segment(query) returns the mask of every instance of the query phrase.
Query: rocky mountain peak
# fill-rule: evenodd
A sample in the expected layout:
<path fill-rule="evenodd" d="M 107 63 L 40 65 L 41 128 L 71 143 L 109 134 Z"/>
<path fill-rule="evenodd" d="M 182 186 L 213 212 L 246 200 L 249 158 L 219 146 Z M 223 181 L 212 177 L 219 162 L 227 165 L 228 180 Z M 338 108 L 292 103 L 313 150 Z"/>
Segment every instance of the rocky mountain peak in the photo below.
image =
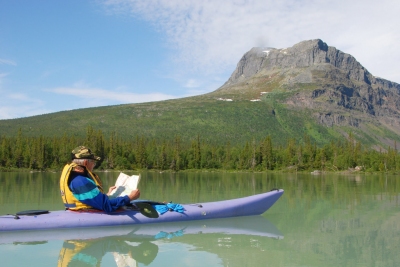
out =
<path fill-rule="evenodd" d="M 320 39 L 301 41 L 292 47 L 280 49 L 264 47 L 254 47 L 243 56 L 237 65 L 238 66 L 224 86 L 234 85 L 243 81 L 255 75 L 261 71 L 267 72 L 278 69 L 282 70 L 287 69 L 313 67 L 324 65 L 329 65 L 345 72 L 349 79 L 350 79 L 370 84 L 374 78 L 354 57 L 328 45 Z"/>

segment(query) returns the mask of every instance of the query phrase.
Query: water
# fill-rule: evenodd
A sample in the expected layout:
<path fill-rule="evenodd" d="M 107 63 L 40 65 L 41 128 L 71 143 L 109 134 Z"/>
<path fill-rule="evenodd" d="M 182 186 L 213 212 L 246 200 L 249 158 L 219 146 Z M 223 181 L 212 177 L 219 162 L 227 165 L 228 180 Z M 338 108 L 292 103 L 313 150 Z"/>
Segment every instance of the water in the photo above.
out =
<path fill-rule="evenodd" d="M 113 266 L 299 266 L 400 266 L 398 248 L 400 237 L 400 182 L 395 176 L 335 175 L 313 175 L 242 173 L 143 173 L 140 185 L 142 198 L 181 203 L 213 201 L 245 196 L 268 191 L 273 187 L 283 188 L 285 192 L 281 199 L 269 210 L 261 216 L 196 222 L 183 224 L 165 224 L 145 226 L 115 227 L 15 233 L 0 233 L 0 257 L 2 266 Z M 58 173 L 0 173 L 0 214 L 14 213 L 21 210 L 38 209 L 58 210 L 63 208 L 58 189 Z M 118 173 L 99 173 L 106 186 L 111 186 L 119 174 Z"/>

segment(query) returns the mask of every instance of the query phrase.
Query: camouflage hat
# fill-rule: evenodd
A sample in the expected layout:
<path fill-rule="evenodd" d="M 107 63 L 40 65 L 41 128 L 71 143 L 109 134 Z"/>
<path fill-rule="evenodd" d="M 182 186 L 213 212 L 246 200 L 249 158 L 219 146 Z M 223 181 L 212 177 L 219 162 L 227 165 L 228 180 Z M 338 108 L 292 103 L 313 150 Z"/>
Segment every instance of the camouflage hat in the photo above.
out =
<path fill-rule="evenodd" d="M 99 161 L 101 158 L 97 156 L 96 156 L 91 152 L 90 148 L 88 148 L 84 146 L 77 146 L 71 153 L 71 159 L 91 159 Z"/>

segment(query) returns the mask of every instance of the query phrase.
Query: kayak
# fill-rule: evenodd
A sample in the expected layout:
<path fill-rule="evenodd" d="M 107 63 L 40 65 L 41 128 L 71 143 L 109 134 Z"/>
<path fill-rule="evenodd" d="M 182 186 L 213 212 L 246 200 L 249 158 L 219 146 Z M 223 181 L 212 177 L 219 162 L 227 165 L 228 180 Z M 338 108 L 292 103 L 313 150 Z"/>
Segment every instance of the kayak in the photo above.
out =
<path fill-rule="evenodd" d="M 107 226 L 115 226 L 158 223 L 188 221 L 245 216 L 260 215 L 269 209 L 282 195 L 285 190 L 279 189 L 274 190 L 264 193 L 241 198 L 214 202 L 186 204 L 181 205 L 182 211 L 178 212 L 173 210 L 154 216 L 147 216 L 142 210 L 129 208 L 117 211 L 109 214 L 99 211 L 95 212 L 91 211 L 73 211 L 69 210 L 44 212 L 33 215 L 23 215 L 31 213 L 22 213 L 18 216 L 14 215 L 6 215 L 0 216 L 0 231 L 11 231 L 34 230 L 73 228 Z M 155 203 L 160 204 L 163 203 L 141 201 L 137 202 L 132 202 L 134 207 L 144 204 L 151 205 Z"/>

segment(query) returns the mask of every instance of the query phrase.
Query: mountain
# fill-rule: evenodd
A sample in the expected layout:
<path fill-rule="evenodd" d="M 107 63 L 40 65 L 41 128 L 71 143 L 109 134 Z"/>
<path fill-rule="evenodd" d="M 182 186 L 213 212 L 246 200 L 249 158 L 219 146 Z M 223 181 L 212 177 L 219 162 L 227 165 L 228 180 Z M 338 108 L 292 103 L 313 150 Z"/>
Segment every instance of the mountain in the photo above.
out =
<path fill-rule="evenodd" d="M 60 112 L 25 118 L 0 121 L 0 135 L 15 135 L 20 127 L 27 136 L 74 134 L 78 136 L 84 136 L 88 125 L 101 130 L 107 135 L 114 131 L 122 138 L 133 138 L 137 135 L 160 139 L 171 139 L 179 135 L 183 141 L 195 140 L 199 136 L 203 141 L 219 143 L 244 144 L 245 142 L 258 141 L 270 135 L 275 143 L 285 143 L 290 137 L 301 141 L 306 135 L 318 144 L 325 144 L 333 140 L 339 140 L 352 131 L 355 138 L 366 146 L 378 149 L 393 146 L 400 140 L 400 85 L 372 75 L 352 56 L 326 44 L 320 39 L 300 42 L 289 48 L 280 49 L 256 47 L 244 54 L 231 76 L 225 84 L 213 92 L 199 96 L 165 101 L 92 108 Z"/>
<path fill-rule="evenodd" d="M 265 101 L 277 101 L 289 110 L 309 113 L 319 124 L 343 133 L 344 130 L 357 132 L 358 138 L 365 142 L 393 146 L 395 140 L 399 139 L 400 121 L 400 85 L 396 83 L 374 76 L 357 61 L 354 57 L 326 44 L 320 39 L 301 42 L 289 48 L 280 49 L 268 48 L 253 48 L 243 56 L 229 80 L 220 88 L 216 92 L 223 94 L 238 95 L 253 92 L 253 96 L 259 93 L 258 99 Z"/>

